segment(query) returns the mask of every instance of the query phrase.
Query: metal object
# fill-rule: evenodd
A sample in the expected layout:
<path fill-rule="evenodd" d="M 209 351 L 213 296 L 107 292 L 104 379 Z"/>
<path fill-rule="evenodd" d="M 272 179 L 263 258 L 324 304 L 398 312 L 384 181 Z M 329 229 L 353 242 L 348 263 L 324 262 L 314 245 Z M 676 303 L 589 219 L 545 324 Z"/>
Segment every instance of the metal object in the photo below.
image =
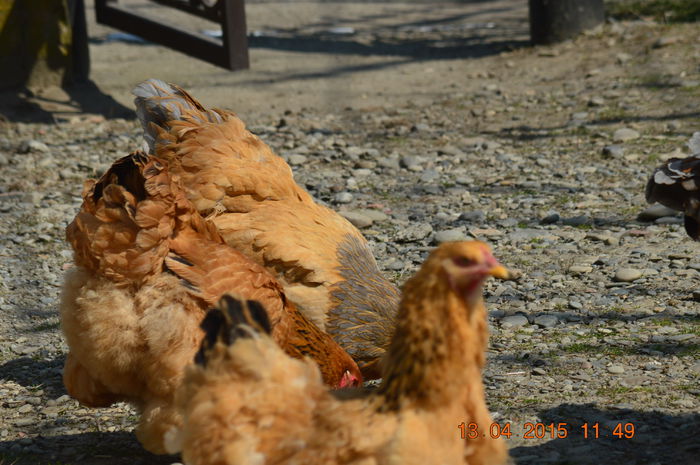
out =
<path fill-rule="evenodd" d="M 222 29 L 222 41 L 163 22 L 158 19 L 131 10 L 127 7 L 118 4 L 118 0 L 95 0 L 97 22 L 114 27 L 152 42 L 161 44 L 189 55 L 233 71 L 249 68 L 248 47 L 246 29 L 244 0 L 150 0 L 150 2 L 180 10 L 193 15 L 219 23 Z"/>

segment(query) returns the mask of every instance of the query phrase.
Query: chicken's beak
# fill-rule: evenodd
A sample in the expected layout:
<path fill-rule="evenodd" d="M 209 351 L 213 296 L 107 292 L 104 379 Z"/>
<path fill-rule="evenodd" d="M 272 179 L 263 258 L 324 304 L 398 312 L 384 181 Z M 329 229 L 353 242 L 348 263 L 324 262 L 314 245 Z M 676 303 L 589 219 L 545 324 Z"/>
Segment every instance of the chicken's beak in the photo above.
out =
<path fill-rule="evenodd" d="M 507 268 L 499 264 L 490 269 L 488 273 L 489 275 L 499 279 L 503 279 L 505 280 L 510 279 L 510 273 Z"/>

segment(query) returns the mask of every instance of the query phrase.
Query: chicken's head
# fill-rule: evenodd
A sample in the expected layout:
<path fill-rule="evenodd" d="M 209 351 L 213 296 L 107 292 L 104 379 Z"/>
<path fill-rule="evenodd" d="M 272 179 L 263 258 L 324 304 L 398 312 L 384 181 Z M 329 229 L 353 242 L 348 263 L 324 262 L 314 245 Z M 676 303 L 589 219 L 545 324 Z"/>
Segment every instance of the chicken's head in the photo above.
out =
<path fill-rule="evenodd" d="M 479 241 L 466 241 L 464 242 L 451 242 L 443 244 L 434 252 L 431 258 L 440 264 L 450 286 L 453 291 L 464 298 L 468 302 L 472 302 L 481 296 L 481 287 L 485 280 L 490 276 L 508 280 L 509 274 L 508 270 L 504 267 L 494 258 L 488 245 Z"/>

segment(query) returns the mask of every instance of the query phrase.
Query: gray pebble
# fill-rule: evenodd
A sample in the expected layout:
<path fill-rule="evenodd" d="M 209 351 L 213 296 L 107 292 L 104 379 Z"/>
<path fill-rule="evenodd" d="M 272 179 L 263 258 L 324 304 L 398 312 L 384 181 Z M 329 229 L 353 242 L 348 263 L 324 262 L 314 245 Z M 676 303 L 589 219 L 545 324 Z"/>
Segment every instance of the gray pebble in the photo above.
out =
<path fill-rule="evenodd" d="M 642 277 L 643 273 L 642 271 L 637 269 L 631 268 L 622 268 L 617 270 L 614 276 L 614 280 L 618 282 L 631 282 L 636 280 Z"/>
<path fill-rule="evenodd" d="M 619 365 L 612 365 L 608 367 L 607 366 L 607 371 L 612 374 L 621 374 L 625 372 L 625 368 Z"/>
<path fill-rule="evenodd" d="M 613 158 L 621 158 L 624 154 L 624 148 L 620 145 L 608 145 L 603 148 L 602 152 L 603 156 Z"/>
<path fill-rule="evenodd" d="M 337 203 L 342 204 L 350 203 L 353 199 L 353 195 L 351 193 L 347 192 L 339 192 L 341 193 L 337 193 L 334 197 L 334 201 Z"/>
<path fill-rule="evenodd" d="M 558 320 L 557 316 L 549 314 L 545 314 L 537 316 L 534 320 L 534 324 L 546 328 L 550 328 L 556 326 Z"/>
<path fill-rule="evenodd" d="M 45 153 L 49 152 L 49 147 L 45 143 L 35 140 L 29 140 L 23 142 L 20 146 L 19 151 L 24 153 L 31 152 L 40 152 Z"/>
<path fill-rule="evenodd" d="M 613 135 L 613 139 L 618 142 L 623 142 L 627 141 L 634 140 L 640 137 L 640 133 L 638 131 L 628 128 L 621 128 L 616 130 Z"/>
<path fill-rule="evenodd" d="M 434 239 L 435 243 L 440 244 L 445 242 L 456 241 L 461 241 L 466 239 L 466 234 L 463 228 L 456 228 L 454 229 L 444 230 L 435 233 Z"/>
<path fill-rule="evenodd" d="M 501 319 L 500 325 L 505 328 L 515 328 L 523 326 L 528 324 L 528 320 L 526 316 L 521 314 L 507 316 Z"/>
<path fill-rule="evenodd" d="M 641 211 L 636 218 L 640 221 L 653 221 L 665 217 L 678 215 L 676 211 L 669 208 L 660 204 L 654 204 Z"/>
<path fill-rule="evenodd" d="M 356 227 L 362 229 L 370 226 L 373 224 L 373 220 L 369 217 L 357 211 L 348 211 L 344 212 L 340 212 L 340 214 Z"/>
<path fill-rule="evenodd" d="M 304 164 L 307 160 L 307 158 L 305 155 L 297 154 L 291 154 L 288 159 L 288 163 L 293 166 L 296 166 Z"/>
<path fill-rule="evenodd" d="M 427 223 L 417 223 L 415 224 L 411 224 L 404 228 L 400 229 L 397 233 L 395 238 L 397 242 L 411 242 L 418 241 L 424 239 L 430 235 L 434 231 L 431 225 Z"/>
<path fill-rule="evenodd" d="M 561 221 L 564 225 L 573 226 L 580 226 L 584 225 L 589 224 L 591 220 L 588 216 L 584 215 L 580 215 L 575 217 L 565 218 Z"/>
<path fill-rule="evenodd" d="M 478 210 L 470 211 L 461 213 L 458 219 L 464 221 L 472 223 L 482 223 L 485 219 L 485 212 Z"/>
<path fill-rule="evenodd" d="M 557 223 L 560 219 L 560 217 L 559 213 L 555 212 L 548 212 L 547 215 L 540 220 L 540 223 L 544 225 L 553 224 Z"/>

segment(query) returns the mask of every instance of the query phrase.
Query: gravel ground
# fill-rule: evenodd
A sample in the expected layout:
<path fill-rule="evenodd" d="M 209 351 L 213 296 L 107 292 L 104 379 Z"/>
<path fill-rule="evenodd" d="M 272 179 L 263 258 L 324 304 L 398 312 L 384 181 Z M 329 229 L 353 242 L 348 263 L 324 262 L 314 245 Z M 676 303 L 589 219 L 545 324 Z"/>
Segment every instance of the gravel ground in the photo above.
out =
<path fill-rule="evenodd" d="M 663 159 L 683 152 L 691 132 L 699 130 L 700 76 L 700 24 L 669 26 L 646 22 L 624 22 L 553 47 L 520 49 L 452 62 L 465 70 L 461 85 L 441 87 L 436 78 L 429 102 L 382 104 L 375 107 L 287 110 L 281 101 L 270 111 L 244 117 L 251 128 L 291 163 L 299 183 L 362 228 L 372 245 L 383 270 L 400 284 L 419 266 L 430 248 L 440 241 L 476 237 L 491 243 L 502 262 L 520 273 L 517 281 L 488 283 L 486 294 L 493 328 L 486 378 L 488 402 L 500 425 L 511 424 L 510 449 L 518 464 L 587 464 L 592 463 L 697 464 L 700 420 L 700 334 L 697 245 L 685 237 L 679 215 L 644 204 L 643 191 L 648 174 Z M 141 450 L 133 435 L 136 413 L 124 404 L 108 409 L 85 409 L 67 396 L 60 380 L 66 349 L 60 333 L 57 306 L 63 272 L 71 264 L 71 253 L 63 239 L 64 229 L 79 207 L 82 180 L 100 175 L 112 161 L 140 145 L 140 130 L 135 121 L 82 114 L 51 124 L 5 122 L 0 124 L 0 464 L 170 464 L 178 457 L 154 457 Z M 530 427 L 526 424 L 554 425 L 555 430 Z M 564 422 L 568 437 L 555 429 Z"/>

